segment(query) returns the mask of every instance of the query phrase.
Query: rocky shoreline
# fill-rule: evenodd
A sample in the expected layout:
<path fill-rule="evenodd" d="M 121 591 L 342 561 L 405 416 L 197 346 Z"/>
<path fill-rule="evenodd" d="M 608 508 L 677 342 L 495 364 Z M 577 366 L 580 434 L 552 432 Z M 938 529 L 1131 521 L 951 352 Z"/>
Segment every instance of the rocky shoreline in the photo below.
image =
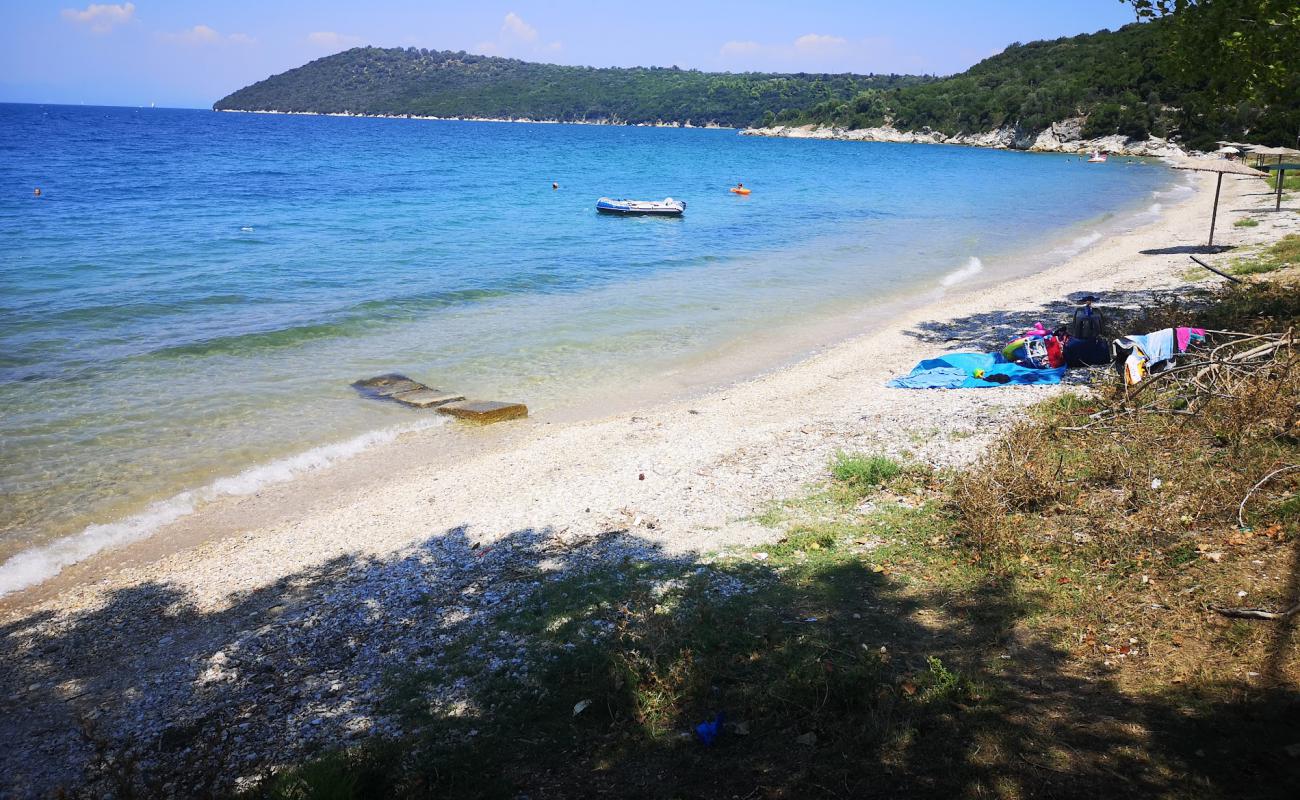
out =
<path fill-rule="evenodd" d="M 1005 127 L 982 133 L 963 133 L 951 136 L 926 128 L 919 131 L 903 131 L 889 125 L 871 128 L 851 129 L 819 125 L 779 126 L 738 129 L 739 135 L 768 137 L 897 143 L 944 144 L 1023 151 L 1082 154 L 1097 151 L 1120 156 L 1155 157 L 1185 156 L 1189 153 L 1174 142 L 1156 137 L 1138 141 L 1118 134 L 1086 140 L 1080 136 L 1085 119 L 1080 117 L 1055 123 L 1047 129 L 1036 132 L 1017 127 Z M 490 118 L 467 116 L 441 116 L 412 114 L 375 114 L 350 112 L 296 111 L 214 108 L 216 112 L 282 115 L 316 116 L 538 124 L 559 124 L 638 127 L 731 129 L 715 122 L 695 125 L 691 120 L 632 123 L 608 118 L 577 120 L 539 119 L 523 117 Z"/>
<path fill-rule="evenodd" d="M 281 115 L 345 117 L 387 119 L 404 119 L 446 121 L 460 121 L 539 124 L 558 124 L 671 128 L 688 128 L 731 129 L 712 121 L 704 124 L 694 124 L 691 120 L 644 123 L 631 123 L 615 119 L 603 118 L 578 120 L 538 119 L 523 117 L 513 117 L 491 118 L 468 116 L 453 116 L 443 117 L 431 115 L 407 114 L 378 114 L 350 112 L 294 111 L 255 109 L 215 108 L 212 110 L 221 113 L 239 113 Z"/>
<path fill-rule="evenodd" d="M 997 149 L 1009 149 L 1036 152 L 1067 153 L 1090 153 L 1095 151 L 1124 156 L 1155 157 L 1182 156 L 1187 154 L 1183 148 L 1169 140 L 1153 137 L 1141 141 L 1118 135 L 1089 139 L 1082 138 L 1083 118 L 1074 118 L 1055 123 L 1041 132 L 1015 127 L 1005 127 L 982 133 L 962 133 L 952 136 L 926 128 L 919 131 L 904 131 L 888 125 L 874 128 L 851 129 L 812 125 L 751 128 L 740 131 L 740 135 L 851 141 L 935 144 L 948 144 Z"/>

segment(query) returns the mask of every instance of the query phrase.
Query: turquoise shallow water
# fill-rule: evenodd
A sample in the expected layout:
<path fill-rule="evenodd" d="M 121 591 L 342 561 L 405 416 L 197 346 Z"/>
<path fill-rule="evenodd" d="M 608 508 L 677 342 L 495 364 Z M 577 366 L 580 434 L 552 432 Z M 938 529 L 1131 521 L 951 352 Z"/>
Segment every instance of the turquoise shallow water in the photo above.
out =
<path fill-rule="evenodd" d="M 269 461 L 424 418 L 403 408 L 358 400 L 349 382 L 390 370 L 481 397 L 520 399 L 544 410 L 571 396 L 696 358 L 757 330 L 771 331 L 968 275 L 972 256 L 987 264 L 1035 245 L 1069 239 L 1103 216 L 1137 214 L 1174 181 L 1163 168 L 1119 162 L 1086 168 L 1078 159 L 960 148 L 764 139 L 729 131 L 222 114 L 205 111 L 0 105 L 0 559 L 142 510 L 148 503 Z M 593 203 L 600 196 L 687 199 L 684 220 L 598 217 Z M 0 566 L 0 590 L 18 573 L 31 567 L 14 561 Z M 739 179 L 755 190 L 749 199 L 725 191 Z"/>

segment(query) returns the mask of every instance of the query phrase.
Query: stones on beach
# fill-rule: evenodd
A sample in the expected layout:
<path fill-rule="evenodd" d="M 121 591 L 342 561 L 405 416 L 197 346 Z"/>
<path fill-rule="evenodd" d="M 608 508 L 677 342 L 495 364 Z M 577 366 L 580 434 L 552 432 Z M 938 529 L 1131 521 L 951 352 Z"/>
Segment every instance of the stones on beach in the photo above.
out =
<path fill-rule="evenodd" d="M 487 423 L 526 417 L 528 413 L 527 406 L 521 403 L 490 401 L 467 401 L 450 403 L 439 407 L 437 411 L 461 419 Z"/>
<path fill-rule="evenodd" d="M 465 420 L 487 423 L 527 417 L 527 407 L 521 403 L 490 401 L 467 401 L 463 395 L 432 388 L 395 372 L 353 382 L 352 387 L 369 399 L 390 400 L 417 408 L 436 408 L 443 413 Z"/>
<path fill-rule="evenodd" d="M 429 388 L 403 375 L 393 373 L 377 376 L 369 379 L 356 381 L 351 385 L 365 396 L 377 399 L 390 398 L 400 393 L 404 393 Z"/>

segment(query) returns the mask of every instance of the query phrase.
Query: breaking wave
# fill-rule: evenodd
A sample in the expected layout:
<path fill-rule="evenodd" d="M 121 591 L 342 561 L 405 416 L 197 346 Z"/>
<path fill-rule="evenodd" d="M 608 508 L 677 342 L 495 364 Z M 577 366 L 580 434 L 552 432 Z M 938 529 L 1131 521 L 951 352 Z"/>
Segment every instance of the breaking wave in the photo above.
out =
<path fill-rule="evenodd" d="M 264 464 L 251 467 L 235 475 L 218 479 L 201 488 L 182 492 L 168 499 L 155 502 L 143 511 L 112 523 L 92 524 L 80 532 L 16 554 L 0 565 L 0 596 L 35 585 L 56 575 L 64 568 L 83 560 L 101 551 L 147 538 L 160 528 L 193 513 L 201 504 L 224 497 L 247 496 L 266 487 L 287 482 L 306 473 L 324 469 L 373 447 L 392 441 L 403 433 L 430 428 L 448 422 L 440 416 L 415 424 L 372 431 L 344 441 L 322 446 Z"/>
<path fill-rule="evenodd" d="M 978 257 L 971 256 L 964 266 L 944 276 L 941 280 L 941 286 L 948 287 L 968 279 L 983 271 L 984 265 Z"/>

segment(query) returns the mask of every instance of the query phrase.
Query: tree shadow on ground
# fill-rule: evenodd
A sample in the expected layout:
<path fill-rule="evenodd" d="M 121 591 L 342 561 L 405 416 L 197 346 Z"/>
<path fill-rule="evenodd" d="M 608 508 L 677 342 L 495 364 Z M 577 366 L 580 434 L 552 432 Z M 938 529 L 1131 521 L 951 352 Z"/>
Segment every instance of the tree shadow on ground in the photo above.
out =
<path fill-rule="evenodd" d="M 812 548 L 769 561 L 668 557 L 653 543 L 622 530 L 577 540 L 549 530 L 517 530 L 483 547 L 458 527 L 389 557 L 342 556 L 205 611 L 177 587 L 150 583 L 115 592 L 96 608 L 61 616 L 41 612 L 0 629 L 5 796 L 218 797 L 284 764 L 306 764 L 289 783 L 266 781 L 252 792 L 277 797 L 643 797 L 1128 796 L 1287 796 L 1257 776 L 1282 773 L 1273 752 L 1298 701 L 1293 689 L 1266 698 L 1241 687 L 1242 703 L 1189 710 L 1183 697 L 1134 700 L 1105 676 L 1078 675 L 1065 651 L 1025 631 L 1036 601 L 992 578 L 961 590 L 933 588 L 920 568 L 895 573 L 872 566 L 870 553 L 824 559 Z M 727 715 L 710 747 L 692 731 L 720 713 Z"/>
<path fill-rule="evenodd" d="M 1100 298 L 1096 306 L 1107 321 L 1103 332 L 1106 337 L 1115 337 L 1134 332 L 1144 333 L 1178 324 L 1191 310 L 1208 303 L 1209 294 L 1196 286 L 1170 290 L 1148 291 L 1073 292 L 1061 300 L 1053 300 L 1035 308 L 1014 311 L 1000 310 L 969 315 L 948 320 L 924 322 L 904 333 L 914 339 L 950 351 L 956 350 L 986 352 L 998 351 L 1040 321 L 1049 330 L 1068 324 L 1083 297 L 1091 295 Z M 1064 381 L 1071 384 L 1088 383 L 1093 377 L 1090 369 L 1074 369 L 1067 372 Z"/>
<path fill-rule="evenodd" d="M 1200 255 L 1212 255 L 1226 252 L 1236 249 L 1236 245 L 1180 245 L 1161 248 L 1148 249 L 1139 251 L 1142 255 L 1175 255 L 1179 254 Z"/>

